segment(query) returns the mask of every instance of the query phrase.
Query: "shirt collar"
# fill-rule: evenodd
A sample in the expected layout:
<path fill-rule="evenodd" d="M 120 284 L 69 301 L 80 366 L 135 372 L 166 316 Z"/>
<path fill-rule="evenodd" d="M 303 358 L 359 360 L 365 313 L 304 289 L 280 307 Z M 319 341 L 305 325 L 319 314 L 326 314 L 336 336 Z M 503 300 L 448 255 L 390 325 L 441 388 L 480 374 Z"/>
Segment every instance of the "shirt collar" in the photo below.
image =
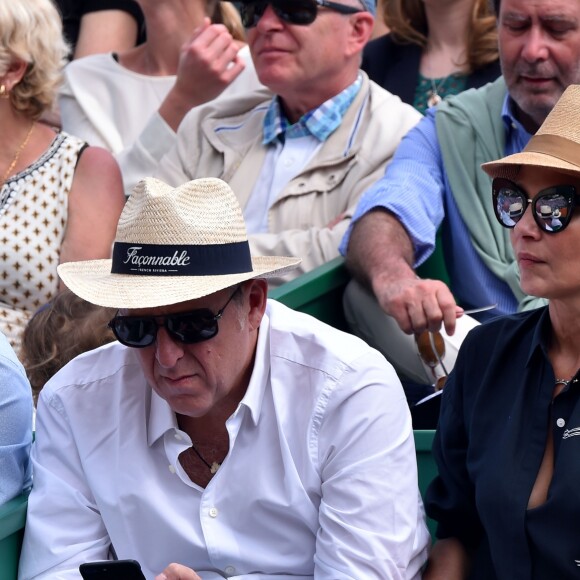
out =
<path fill-rule="evenodd" d="M 552 326 L 548 306 L 546 306 L 540 316 L 534 330 L 526 363 L 526 366 L 531 365 L 534 358 L 538 355 L 548 360 L 548 352 Z"/>
<path fill-rule="evenodd" d="M 354 100 L 362 85 L 362 76 L 359 72 L 356 80 L 339 94 L 324 102 L 319 107 L 304 114 L 295 124 L 291 124 L 286 117 L 280 104 L 279 96 L 274 97 L 271 102 L 263 121 L 263 146 L 271 143 L 277 138 L 281 140 L 308 136 L 312 136 L 323 143 L 340 125 L 345 113 Z"/>
<path fill-rule="evenodd" d="M 528 141 L 531 136 L 531 134 L 527 131 L 519 120 L 515 116 L 514 112 L 516 104 L 507 92 L 503 103 L 501 115 L 509 138 L 513 139 L 514 132 L 520 135 Z"/>
<path fill-rule="evenodd" d="M 248 408 L 251 414 L 254 425 L 257 425 L 261 411 L 263 400 L 267 385 L 270 379 L 270 323 L 267 309 L 262 319 L 259 330 L 256 352 L 254 359 L 254 366 L 247 390 L 240 404 Z"/>
<path fill-rule="evenodd" d="M 148 425 L 148 444 L 150 447 L 170 429 L 179 429 L 175 412 L 170 407 L 168 403 L 151 388 L 151 396 Z"/>

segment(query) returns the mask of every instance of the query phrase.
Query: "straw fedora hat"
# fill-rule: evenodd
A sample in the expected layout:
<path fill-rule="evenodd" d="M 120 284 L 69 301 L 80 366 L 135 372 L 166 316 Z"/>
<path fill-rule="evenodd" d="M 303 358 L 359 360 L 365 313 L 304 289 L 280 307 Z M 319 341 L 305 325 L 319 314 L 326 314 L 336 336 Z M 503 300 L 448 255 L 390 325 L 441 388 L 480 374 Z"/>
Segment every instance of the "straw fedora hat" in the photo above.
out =
<path fill-rule="evenodd" d="M 246 230 L 239 204 L 231 188 L 220 179 L 212 178 L 194 180 L 174 188 L 154 178 L 145 178 L 135 187 L 120 216 L 111 259 L 63 263 L 58 266 L 58 273 L 69 289 L 82 298 L 97 305 L 116 308 L 149 308 L 174 304 L 202 297 L 250 279 L 280 275 L 295 268 L 301 260 L 293 257 L 251 256 Z"/>
<path fill-rule="evenodd" d="M 580 175 L 580 85 L 570 85 L 564 92 L 535 135 L 531 137 L 527 146 L 519 153 L 513 154 L 498 160 L 482 164 L 482 169 L 493 178 L 498 177 L 510 177 L 519 166 L 526 165 L 557 169 L 564 172 Z"/>

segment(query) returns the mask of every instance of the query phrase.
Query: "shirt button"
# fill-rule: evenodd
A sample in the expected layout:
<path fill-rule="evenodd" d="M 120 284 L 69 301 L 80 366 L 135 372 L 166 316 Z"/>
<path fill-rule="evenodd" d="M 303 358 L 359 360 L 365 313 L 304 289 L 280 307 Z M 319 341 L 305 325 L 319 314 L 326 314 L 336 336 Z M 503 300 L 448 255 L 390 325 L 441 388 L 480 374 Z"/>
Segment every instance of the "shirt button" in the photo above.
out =
<path fill-rule="evenodd" d="M 218 512 L 217 508 L 213 507 L 211 509 L 210 507 L 208 514 L 209 512 L 210 517 L 215 518 L 217 517 L 218 513 Z"/>
<path fill-rule="evenodd" d="M 175 474 L 176 470 L 174 466 L 170 464 L 168 467 L 169 471 L 173 474 Z"/>
<path fill-rule="evenodd" d="M 289 167 L 294 164 L 295 160 L 293 158 L 289 158 L 284 161 L 284 165 L 287 167 Z"/>
<path fill-rule="evenodd" d="M 225 571 L 225 573 L 229 575 L 233 575 L 235 572 L 235 568 L 232 566 L 227 566 L 224 571 Z"/>
<path fill-rule="evenodd" d="M 562 418 L 558 418 L 556 422 L 557 426 L 561 428 L 565 426 L 566 423 L 564 419 Z"/>
<path fill-rule="evenodd" d="M 180 433 L 175 432 L 174 437 L 176 440 L 181 441 L 183 438 Z"/>

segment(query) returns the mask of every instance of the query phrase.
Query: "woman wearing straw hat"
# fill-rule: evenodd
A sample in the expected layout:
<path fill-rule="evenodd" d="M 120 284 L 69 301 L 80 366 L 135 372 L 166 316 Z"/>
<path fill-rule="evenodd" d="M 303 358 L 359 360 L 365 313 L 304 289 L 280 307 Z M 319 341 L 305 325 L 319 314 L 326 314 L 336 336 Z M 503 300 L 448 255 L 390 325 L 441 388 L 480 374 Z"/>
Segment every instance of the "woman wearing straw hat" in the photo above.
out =
<path fill-rule="evenodd" d="M 577 207 L 580 202 L 580 86 L 569 86 L 542 126 L 522 152 L 482 166 L 493 179 L 493 209 L 499 222 L 511 231 L 511 238 L 521 274 L 521 285 L 524 293 L 549 299 L 548 307 L 497 319 L 473 330 L 465 341 L 443 395 L 441 416 L 434 449 L 440 476 L 432 483 L 427 496 L 427 513 L 439 522 L 437 534 L 440 539 L 434 546 L 425 579 L 445 578 L 526 579 L 577 579 L 580 572 L 580 381 L 580 270 L 578 260 L 580 241 L 580 218 Z M 512 207 L 508 217 L 501 207 Z"/>
<path fill-rule="evenodd" d="M 419 578 L 429 539 L 418 491 L 411 421 L 400 382 L 385 358 L 358 339 L 267 299 L 267 278 L 297 266 L 299 258 L 251 256 L 241 210 L 231 187 L 219 179 L 199 179 L 174 189 L 150 177 L 141 182 L 127 202 L 119 222 L 112 259 L 62 264 L 58 272 L 72 291 L 92 303 L 120 309 L 110 325 L 119 342 L 92 351 L 68 363 L 40 392 L 37 417 L 34 487 L 29 499 L 25 537 L 20 567 L 21 578 L 49 577 L 74 578 L 80 563 L 108 558 L 112 546 L 119 559 L 137 559 L 149 580 L 173 563 L 159 578 L 197 579 L 194 569 L 205 580 L 229 577 L 270 580 Z"/>

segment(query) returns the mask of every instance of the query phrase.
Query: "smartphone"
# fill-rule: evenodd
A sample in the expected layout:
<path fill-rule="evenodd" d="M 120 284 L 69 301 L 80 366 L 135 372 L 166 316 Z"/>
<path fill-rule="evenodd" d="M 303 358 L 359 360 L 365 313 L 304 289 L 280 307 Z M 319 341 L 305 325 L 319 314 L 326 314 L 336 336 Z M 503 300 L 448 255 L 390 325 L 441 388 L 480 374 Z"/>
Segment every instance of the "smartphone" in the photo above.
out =
<path fill-rule="evenodd" d="M 84 563 L 79 566 L 79 572 L 84 580 L 146 580 L 141 570 L 140 564 L 135 560 L 128 560 L 107 561 L 103 561 Z"/>

